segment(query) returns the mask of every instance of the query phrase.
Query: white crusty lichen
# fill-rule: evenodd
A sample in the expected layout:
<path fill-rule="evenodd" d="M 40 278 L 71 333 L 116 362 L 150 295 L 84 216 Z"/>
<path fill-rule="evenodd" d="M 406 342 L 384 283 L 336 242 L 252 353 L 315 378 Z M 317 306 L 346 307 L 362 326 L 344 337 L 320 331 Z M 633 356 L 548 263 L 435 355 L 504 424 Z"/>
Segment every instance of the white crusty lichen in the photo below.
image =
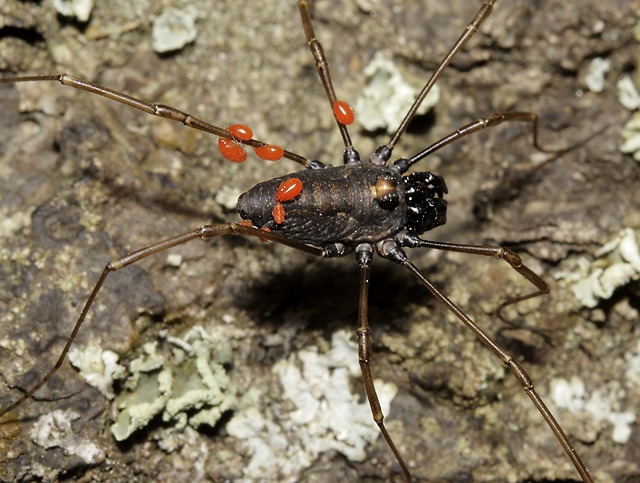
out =
<path fill-rule="evenodd" d="M 631 411 L 619 411 L 618 407 L 625 394 L 625 390 L 617 381 L 613 381 L 606 386 L 594 391 L 588 396 L 583 380 L 574 375 L 570 380 L 558 378 L 551 381 L 551 398 L 556 405 L 573 413 L 586 412 L 593 418 L 598 425 L 603 426 L 608 423 L 613 426 L 611 437 L 615 443 L 626 444 L 630 439 L 632 432 L 632 426 L 636 419 L 636 413 Z"/>
<path fill-rule="evenodd" d="M 84 378 L 87 383 L 97 389 L 108 399 L 114 399 L 113 386 L 113 380 L 124 377 L 125 367 L 117 363 L 118 359 L 118 355 L 112 351 L 104 351 L 100 348 L 95 346 L 90 346 L 82 350 L 75 347 L 69 351 L 68 358 L 72 366 L 79 370 L 80 376 Z"/>
<path fill-rule="evenodd" d="M 250 456 L 249 463 L 243 467 L 243 481 L 253 481 L 276 478 L 280 481 L 297 481 L 300 471 L 309 466 L 322 452 L 337 451 L 353 461 L 363 461 L 366 457 L 366 448 L 381 435 L 373 420 L 369 404 L 351 392 L 352 378 L 361 378 L 356 345 L 350 332 L 340 330 L 333 334 L 330 349 L 324 353 L 314 346 L 308 347 L 275 364 L 272 370 L 279 380 L 283 391 L 281 409 L 270 411 L 251 406 L 235 414 L 226 427 L 229 434 L 243 441 L 243 446 Z M 375 384 L 383 412 L 388 415 L 391 402 L 397 392 L 397 386 L 377 380 Z"/>
<path fill-rule="evenodd" d="M 635 110 L 640 108 L 640 96 L 632 79 L 630 76 L 624 76 L 617 84 L 618 94 L 618 98 L 623 107 L 631 111 Z"/>
<path fill-rule="evenodd" d="M 204 424 L 214 427 L 224 412 L 230 409 L 235 398 L 229 387 L 229 378 L 221 364 L 212 358 L 218 349 L 213 339 L 202 327 L 193 327 L 183 338 L 167 337 L 166 341 L 172 346 L 172 356 L 166 357 L 157 352 L 156 343 L 148 343 L 143 347 L 145 354 L 131 362 L 129 369 L 131 375 L 124 383 L 126 390 L 116 398 L 120 411 L 111 430 L 115 438 L 120 441 L 126 439 L 137 430 L 145 426 L 155 417 L 161 413 L 163 421 L 170 423 L 179 431 L 188 425 L 196 429 Z"/>
<path fill-rule="evenodd" d="M 603 300 L 609 299 L 618 288 L 640 279 L 640 247 L 638 241 L 638 233 L 630 228 L 626 228 L 596 252 L 594 261 L 583 257 L 578 262 L 578 270 L 570 273 L 562 273 L 558 277 L 567 279 L 571 284 L 571 288 L 575 296 L 582 305 L 589 308 L 594 308 Z"/>
<path fill-rule="evenodd" d="M 625 360 L 627 364 L 626 376 L 636 391 L 640 391 L 640 340 L 635 349 L 625 355 Z"/>
<path fill-rule="evenodd" d="M 620 146 L 620 150 L 624 153 L 632 154 L 636 161 L 640 161 L 640 110 L 640 95 L 637 90 L 631 77 L 627 76 L 618 82 L 618 97 L 621 104 L 626 108 L 634 112 L 633 116 L 627 122 L 623 127 L 621 134 L 623 142 Z"/>
<path fill-rule="evenodd" d="M 360 124 L 368 131 L 374 131 L 380 129 L 384 129 L 391 134 L 397 128 L 420 91 L 420 88 L 411 86 L 405 79 L 400 71 L 392 61 L 380 55 L 376 55 L 363 71 L 368 78 L 368 82 L 361 95 L 356 101 L 355 106 Z M 437 104 L 440 98 L 438 87 L 434 86 L 421 105 L 418 114 L 422 115 Z"/>
<path fill-rule="evenodd" d="M 604 88 L 606 75 L 610 69 L 610 59 L 600 58 L 602 57 L 596 57 L 590 62 L 587 73 L 585 76 L 585 82 L 589 90 L 593 92 L 602 92 Z"/>
<path fill-rule="evenodd" d="M 78 21 L 83 23 L 89 21 L 94 4 L 94 0 L 54 0 L 53 3 L 56 10 L 61 16 L 76 18 Z"/>
<path fill-rule="evenodd" d="M 95 444 L 81 437 L 74 432 L 72 426 L 72 422 L 80 418 L 80 414 L 72 410 L 56 410 L 51 413 L 41 416 L 34 425 L 31 431 L 31 436 L 34 442 L 41 447 L 48 448 L 58 447 L 63 449 L 69 454 L 75 455 L 79 457 L 87 464 L 93 465 L 104 461 L 106 453 Z"/>
<path fill-rule="evenodd" d="M 640 111 L 636 111 L 631 119 L 623 126 L 621 134 L 623 141 L 622 145 L 620 146 L 620 150 L 624 153 L 631 154 L 636 161 L 640 161 Z"/>
<path fill-rule="evenodd" d="M 181 10 L 174 8 L 169 8 L 163 12 L 153 21 L 151 37 L 153 49 L 159 53 L 164 53 L 179 50 L 195 40 L 197 36 L 197 30 L 195 26 L 195 22 L 196 16 L 194 12 Z"/>

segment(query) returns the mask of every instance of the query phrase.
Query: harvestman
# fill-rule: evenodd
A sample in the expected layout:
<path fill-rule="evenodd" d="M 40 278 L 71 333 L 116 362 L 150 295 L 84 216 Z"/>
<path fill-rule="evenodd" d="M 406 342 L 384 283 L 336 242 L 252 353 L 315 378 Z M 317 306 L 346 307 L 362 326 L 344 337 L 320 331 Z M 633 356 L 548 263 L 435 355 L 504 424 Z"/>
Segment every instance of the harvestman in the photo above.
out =
<path fill-rule="evenodd" d="M 181 122 L 189 127 L 219 136 L 219 151 L 229 160 L 239 162 L 247 158 L 243 145 L 252 147 L 261 159 L 276 160 L 283 157 L 301 164 L 305 170 L 258 184 L 239 198 L 237 209 L 244 221 L 203 226 L 117 258 L 107 264 L 95 285 L 56 363 L 40 381 L 15 402 L 0 411 L 0 417 L 16 408 L 47 382 L 61 365 L 104 281 L 109 274 L 147 257 L 196 239 L 204 240 L 223 235 L 241 235 L 270 240 L 319 257 L 340 257 L 354 252 L 360 271 L 359 311 L 357 329 L 358 355 L 366 393 L 374 419 L 398 462 L 407 481 L 412 481 L 408 468 L 385 427 L 369 364 L 371 353 L 368 316 L 368 295 L 370 266 L 374 253 L 403 266 L 465 325 L 511 370 L 566 452 L 584 482 L 595 481 L 560 426 L 534 388 L 533 382 L 520 365 L 438 289 L 408 259 L 403 248 L 423 247 L 503 259 L 516 271 L 535 286 L 536 291 L 505 302 L 501 307 L 548 293 L 550 287 L 521 261 L 518 255 L 503 247 L 466 245 L 428 241 L 420 238 L 421 234 L 446 222 L 446 204 L 443 198 L 447 190 L 443 178 L 428 172 L 405 174 L 410 167 L 442 147 L 474 132 L 506 122 L 527 122 L 532 124 L 534 145 L 540 150 L 537 135 L 537 115 L 527 112 L 497 112 L 462 127 L 409 159 L 399 159 L 388 165 L 393 150 L 423 101 L 445 68 L 491 12 L 496 0 L 485 1 L 453 47 L 437 67 L 388 143 L 378 148 L 369 160 L 363 162 L 351 142 L 347 127 L 354 119 L 349 105 L 336 98 L 323 48 L 315 36 L 307 0 L 299 0 L 298 4 L 308 45 L 315 59 L 320 78 L 334 112 L 345 147 L 343 158 L 344 166 L 335 167 L 314 161 L 254 139 L 250 129 L 242 125 L 219 128 L 169 106 L 147 103 L 124 94 L 65 74 L 6 78 L 0 82 L 58 81 L 65 85 L 93 93 L 158 116 Z"/>

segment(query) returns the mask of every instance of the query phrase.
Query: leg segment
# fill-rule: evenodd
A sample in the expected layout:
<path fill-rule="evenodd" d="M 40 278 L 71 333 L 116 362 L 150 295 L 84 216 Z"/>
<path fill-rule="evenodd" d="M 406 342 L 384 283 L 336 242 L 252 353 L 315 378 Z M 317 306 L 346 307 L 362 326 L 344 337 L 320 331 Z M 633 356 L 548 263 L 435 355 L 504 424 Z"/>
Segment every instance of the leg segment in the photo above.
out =
<path fill-rule="evenodd" d="M 399 237 L 398 242 L 400 246 L 415 248 L 423 247 L 468 254 L 485 256 L 503 259 L 516 271 L 534 285 L 537 289 L 536 291 L 507 300 L 501 304 L 497 310 L 498 316 L 504 320 L 500 314 L 505 307 L 516 303 L 550 293 L 550 286 L 537 274 L 523 263 L 522 258 L 512 251 L 499 246 L 482 246 L 435 242 L 421 239 L 417 236 L 406 232 Z"/>
<path fill-rule="evenodd" d="M 482 130 L 486 128 L 496 126 L 504 122 L 528 122 L 532 124 L 534 146 L 540 151 L 548 153 L 556 153 L 563 154 L 565 150 L 558 151 L 545 149 L 539 144 L 538 135 L 538 117 L 535 113 L 514 111 L 508 112 L 497 112 L 468 124 L 464 126 L 428 147 L 408 160 L 399 160 L 395 163 L 403 174 L 409 167 L 443 147 L 471 133 Z"/>
<path fill-rule="evenodd" d="M 0 79 L 0 83 L 7 83 L 41 81 L 57 81 L 64 85 L 95 94 L 143 111 L 149 114 L 181 122 L 188 127 L 206 132 L 229 140 L 256 148 L 260 148 L 268 144 L 254 139 L 244 140 L 232 135 L 230 131 L 205 122 L 189 114 L 169 106 L 158 104 L 151 104 L 123 93 L 65 74 L 59 75 L 48 75 L 28 76 Z M 312 162 L 303 157 L 291 152 L 284 150 L 283 157 L 294 161 L 308 168 L 312 167 Z"/>
<path fill-rule="evenodd" d="M 467 41 L 474 35 L 481 24 L 491 14 L 493 7 L 497 0 L 485 0 L 480 8 L 472 20 L 467 26 L 465 30 L 456 42 L 450 51 L 440 63 L 416 99 L 398 128 L 387 145 L 379 148 L 374 156 L 382 160 L 382 163 L 386 163 L 390 158 L 392 151 L 402 135 L 415 115 L 418 109 L 444 70 L 455 56 L 462 48 Z M 372 160 L 376 164 L 380 163 Z"/>
<path fill-rule="evenodd" d="M 305 33 L 309 48 L 315 59 L 320 78 L 325 89 L 328 98 L 333 108 L 337 99 L 331 80 L 328 63 L 323 48 L 316 36 L 312 25 L 308 2 L 307 0 L 299 0 L 298 4 Z M 358 153 L 354 149 L 346 126 L 342 123 L 338 121 L 338 126 L 345 146 L 344 161 L 346 165 L 349 162 L 356 162 L 360 161 Z"/>
<path fill-rule="evenodd" d="M 322 256 L 323 250 L 300 243 L 278 235 L 251 227 L 247 227 L 236 223 L 226 223 L 224 224 L 203 226 L 188 232 L 135 251 L 113 260 L 106 265 L 84 306 L 64 347 L 55 364 L 43 378 L 16 401 L 0 411 L 0 417 L 14 409 L 30 397 L 54 375 L 62 364 L 74 340 L 106 278 L 110 273 L 155 254 L 199 238 L 203 240 L 222 235 L 243 235 L 257 237 L 277 242 L 313 255 Z"/>
<path fill-rule="evenodd" d="M 368 296 L 370 265 L 373 253 L 373 249 L 369 246 L 372 250 L 363 250 L 357 252 L 357 260 L 361 270 L 357 336 L 359 361 L 366 393 L 371 409 L 373 417 L 387 443 L 394 454 L 401 467 L 407 481 L 411 483 L 411 476 L 405 463 L 387 431 L 383 421 L 384 417 L 374 385 L 372 374 L 369 365 L 371 354 L 371 342 L 369 333 L 368 310 Z"/>

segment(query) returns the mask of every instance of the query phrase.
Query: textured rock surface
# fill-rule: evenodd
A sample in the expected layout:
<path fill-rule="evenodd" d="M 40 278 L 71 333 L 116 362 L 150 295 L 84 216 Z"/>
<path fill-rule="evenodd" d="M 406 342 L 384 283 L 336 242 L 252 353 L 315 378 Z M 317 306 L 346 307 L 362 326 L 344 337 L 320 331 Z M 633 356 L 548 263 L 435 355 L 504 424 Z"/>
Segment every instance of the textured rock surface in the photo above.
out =
<path fill-rule="evenodd" d="M 431 156 L 420 166 L 445 176 L 449 189 L 449 222 L 431 235 L 438 240 L 480 244 L 501 243 L 511 247 L 552 284 L 552 295 L 508 311 L 508 317 L 534 329 L 506 329 L 493 313 L 503 299 L 530 288 L 502 262 L 452 254 L 414 251 L 411 260 L 523 363 L 599 482 L 638 481 L 640 452 L 637 424 L 615 414 L 634 413 L 639 406 L 638 283 L 625 285 L 593 309 L 583 309 L 559 274 L 578 271 L 580 258 L 590 257 L 624 228 L 640 228 L 640 168 L 631 156 L 619 152 L 621 126 L 632 116 L 617 100 L 616 83 L 628 74 L 637 82 L 638 44 L 633 35 L 640 8 L 637 1 L 500 0 L 491 18 L 439 81 L 441 102 L 403 137 L 394 155 L 407 157 L 468 122 L 498 110 L 532 110 L 540 116 L 540 138 L 545 147 L 566 147 L 591 139 L 557 158 L 534 150 L 528 125 L 501 126 L 469 137 Z M 259 181 L 297 169 L 293 162 L 266 163 L 253 156 L 242 166 L 221 158 L 214 138 L 53 83 L 0 86 L 0 404 L 6 405 L 46 372 L 55 359 L 104 263 L 113 257 L 212 221 L 237 220 L 232 199 Z M 66 72 L 145 99 L 171 105 L 223 127 L 238 122 L 251 126 L 257 138 L 327 163 L 340 164 L 342 144 L 304 38 L 295 1 L 190 1 L 199 34 L 194 43 L 175 53 L 158 56 L 151 47 L 151 27 L 163 7 L 152 0 L 97 2 L 87 23 L 79 24 L 56 15 L 50 2 L 1 2 L 0 69 L 6 74 Z M 278 415 L 296 409 L 286 403 L 273 366 L 306 346 L 328 351 L 333 332 L 356 325 L 358 272 L 353 259 L 323 261 L 254 240 L 222 239 L 209 243 L 194 242 L 112 275 L 76 343 L 80 347 L 95 345 L 119 353 L 123 364 L 141 355 L 143 344 L 158 340 L 161 330 L 180 338 L 195 324 L 223 333 L 230 354 L 225 368 L 239 396 L 237 409 L 257 405 L 277 427 Z M 403 270 L 377 259 L 372 275 L 370 314 L 374 341 L 374 376 L 399 386 L 386 421 L 417 481 L 577 481 L 577 474 L 513 377 Z M 109 431 L 115 407 L 66 363 L 51 382 L 0 426 L 1 479 L 56 481 L 66 475 L 82 481 L 240 481 L 249 459 L 244 442 L 228 435 L 223 421 L 212 430 L 174 434 L 159 418 L 123 445 L 115 442 Z M 353 105 L 367 82 L 362 71 L 379 52 L 392 60 L 411 82 L 419 84 L 458 37 L 481 1 L 351 0 L 347 2 L 316 1 L 315 28 L 328 55 L 338 96 Z M 381 438 L 357 464 L 334 452 L 324 453 L 293 481 L 401 481 L 399 467 Z M 33 442 L 32 431 L 40 417 L 59 410 L 80 418 L 69 419 L 74 441 L 85 441 L 108 456 L 94 466 L 61 447 L 42 448 Z M 611 60 L 601 93 L 588 92 L 585 78 L 595 56 Z M 388 139 L 387 134 L 362 132 L 355 124 L 350 133 L 358 150 L 365 156 Z M 552 396 L 552 386 L 574 388 L 579 405 Z M 614 441 L 615 424 L 626 424 L 631 436 Z M 351 391 L 363 391 L 357 377 Z"/>

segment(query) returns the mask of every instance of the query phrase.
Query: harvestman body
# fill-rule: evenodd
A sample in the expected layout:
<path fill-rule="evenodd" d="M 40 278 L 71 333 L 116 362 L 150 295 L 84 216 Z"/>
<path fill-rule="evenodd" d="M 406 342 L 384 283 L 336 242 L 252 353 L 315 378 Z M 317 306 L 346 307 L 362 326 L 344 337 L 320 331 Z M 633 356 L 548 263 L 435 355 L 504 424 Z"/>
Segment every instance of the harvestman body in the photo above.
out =
<path fill-rule="evenodd" d="M 473 132 L 508 121 L 532 123 L 535 146 L 540 149 L 537 138 L 537 115 L 526 112 L 510 112 L 496 113 L 464 126 L 409 159 L 399 159 L 388 165 L 393 150 L 424 99 L 451 60 L 488 16 L 497 0 L 486 0 L 451 50 L 436 69 L 388 143 L 377 149 L 370 159 L 363 162 L 351 142 L 346 126 L 354 120 L 349 105 L 336 99 L 325 55 L 313 29 L 307 0 L 299 0 L 298 4 L 308 45 L 315 59 L 321 80 L 333 109 L 345 145 L 344 166 L 335 167 L 314 161 L 254 139 L 250 129 L 241 125 L 219 128 L 171 107 L 147 103 L 118 92 L 66 75 L 7 78 L 0 82 L 55 81 L 102 96 L 158 116 L 182 122 L 187 126 L 219 136 L 219 151 L 229 160 L 239 162 L 247 158 L 243 146 L 252 147 L 260 158 L 274 160 L 284 157 L 300 163 L 305 170 L 258 184 L 240 197 L 236 206 L 243 222 L 204 226 L 133 252 L 108 263 L 90 295 L 58 360 L 44 378 L 14 403 L 0 411 L 0 417 L 14 409 L 46 383 L 61 365 L 76 335 L 108 274 L 149 256 L 196 239 L 204 240 L 222 235 L 243 235 L 270 240 L 319 257 L 340 257 L 354 252 L 360 271 L 360 289 L 357 334 L 359 360 L 366 393 L 375 420 L 408 481 L 412 481 L 409 470 L 385 427 L 369 364 L 371 353 L 368 316 L 368 294 L 370 266 L 374 253 L 404 267 L 463 323 L 511 370 L 566 452 L 584 482 L 594 482 L 585 465 L 533 386 L 533 382 L 520 365 L 438 289 L 408 260 L 404 249 L 424 247 L 501 258 L 536 287 L 534 292 L 505 302 L 503 306 L 548 293 L 549 286 L 522 262 L 519 256 L 504 248 L 433 242 L 419 238 L 423 233 L 445 223 L 447 203 L 444 199 L 447 189 L 443 178 L 429 172 L 406 173 L 411 166 L 442 147 Z"/>

